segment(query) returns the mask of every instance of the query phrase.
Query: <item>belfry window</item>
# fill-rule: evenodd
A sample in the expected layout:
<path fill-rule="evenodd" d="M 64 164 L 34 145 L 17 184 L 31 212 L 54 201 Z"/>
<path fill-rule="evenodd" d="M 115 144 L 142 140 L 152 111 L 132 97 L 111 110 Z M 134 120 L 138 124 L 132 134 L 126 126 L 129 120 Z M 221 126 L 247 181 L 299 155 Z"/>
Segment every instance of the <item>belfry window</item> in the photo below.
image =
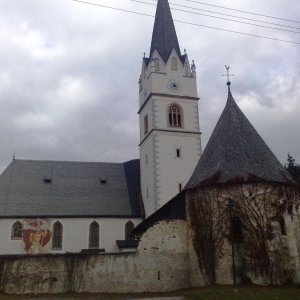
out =
<path fill-rule="evenodd" d="M 63 227 L 61 223 L 57 221 L 57 222 L 54 223 L 53 228 L 52 246 L 52 249 L 55 250 L 62 250 L 62 246 L 63 232 Z"/>
<path fill-rule="evenodd" d="M 171 62 L 171 69 L 173 70 L 177 70 L 178 66 L 177 68 L 177 59 L 174 57 L 172 57 Z"/>
<path fill-rule="evenodd" d="M 130 240 L 132 239 L 131 234 L 131 233 L 135 227 L 134 224 L 130 221 L 128 221 L 125 226 L 125 240 Z"/>
<path fill-rule="evenodd" d="M 18 221 L 16 222 L 12 225 L 11 235 L 11 239 L 22 239 L 22 235 L 23 227 L 21 223 L 21 222 Z"/>
<path fill-rule="evenodd" d="M 156 57 L 154 61 L 155 63 L 155 70 L 156 72 L 160 71 L 160 65 L 158 57 L 157 59 Z"/>
<path fill-rule="evenodd" d="M 144 134 L 147 134 L 148 130 L 148 116 L 147 114 L 144 118 Z"/>
<path fill-rule="evenodd" d="M 93 222 L 90 224 L 89 233 L 89 248 L 92 249 L 98 249 L 99 247 L 99 224 L 97 222 Z"/>
<path fill-rule="evenodd" d="M 176 104 L 171 104 L 169 108 L 168 114 L 169 120 L 169 126 L 172 127 L 182 127 L 182 110 L 180 106 Z"/>

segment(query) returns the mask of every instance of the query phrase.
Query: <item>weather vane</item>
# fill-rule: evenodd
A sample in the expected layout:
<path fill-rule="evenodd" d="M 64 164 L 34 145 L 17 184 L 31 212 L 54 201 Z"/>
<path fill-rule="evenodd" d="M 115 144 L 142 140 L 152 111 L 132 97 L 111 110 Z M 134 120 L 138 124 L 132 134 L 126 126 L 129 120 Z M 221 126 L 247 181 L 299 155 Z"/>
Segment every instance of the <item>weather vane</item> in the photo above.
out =
<path fill-rule="evenodd" d="M 231 83 L 230 80 L 230 76 L 235 76 L 235 74 L 230 74 L 230 66 L 225 65 L 226 70 L 227 74 L 222 74 L 222 76 L 227 76 L 227 81 L 228 89 L 230 92 L 230 87 Z"/>

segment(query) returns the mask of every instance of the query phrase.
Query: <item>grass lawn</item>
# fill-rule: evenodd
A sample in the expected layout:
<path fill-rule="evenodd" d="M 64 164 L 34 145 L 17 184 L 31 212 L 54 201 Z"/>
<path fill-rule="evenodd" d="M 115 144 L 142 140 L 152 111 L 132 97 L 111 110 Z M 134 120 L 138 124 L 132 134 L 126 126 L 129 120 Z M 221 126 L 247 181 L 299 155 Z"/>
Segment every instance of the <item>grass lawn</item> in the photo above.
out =
<path fill-rule="evenodd" d="M 139 298 L 140 299 L 149 297 L 156 298 L 154 297 L 184 296 L 185 300 L 300 300 L 300 286 L 282 287 L 268 287 L 246 286 L 239 286 L 236 292 L 232 287 L 224 286 L 211 286 L 197 289 L 189 289 L 173 293 L 145 294 L 122 295 L 86 294 L 51 295 L 53 296 L 46 295 L 38 296 L 18 296 L 0 295 L 0 300 L 46 300 L 50 299 L 55 300 L 71 299 L 77 300 L 81 299 L 88 300 L 123 300 Z"/>
<path fill-rule="evenodd" d="M 209 287 L 205 287 L 200 289 L 195 289 L 183 291 L 186 300 L 250 300 L 300 300 L 300 287 L 295 286 L 287 287 L 267 287 L 245 286 L 239 286 L 236 292 L 232 287 L 214 286 Z"/>

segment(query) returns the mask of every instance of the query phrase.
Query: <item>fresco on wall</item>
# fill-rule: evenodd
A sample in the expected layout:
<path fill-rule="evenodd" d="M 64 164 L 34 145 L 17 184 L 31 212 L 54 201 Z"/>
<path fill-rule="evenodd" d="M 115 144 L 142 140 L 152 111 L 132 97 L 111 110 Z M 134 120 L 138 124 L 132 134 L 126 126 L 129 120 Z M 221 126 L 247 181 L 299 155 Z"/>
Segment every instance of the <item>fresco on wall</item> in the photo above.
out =
<path fill-rule="evenodd" d="M 49 219 L 24 219 L 23 234 L 24 252 L 27 254 L 37 254 L 46 253 L 48 249 L 50 238 L 51 240 L 50 222 L 52 221 Z"/>

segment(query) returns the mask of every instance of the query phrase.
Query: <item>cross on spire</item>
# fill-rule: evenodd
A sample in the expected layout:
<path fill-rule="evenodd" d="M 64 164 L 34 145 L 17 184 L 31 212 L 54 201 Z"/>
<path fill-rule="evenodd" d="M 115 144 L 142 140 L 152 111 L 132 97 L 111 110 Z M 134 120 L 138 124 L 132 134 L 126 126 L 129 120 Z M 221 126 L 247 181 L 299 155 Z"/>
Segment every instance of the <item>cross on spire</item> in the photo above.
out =
<path fill-rule="evenodd" d="M 231 83 L 230 80 L 230 76 L 235 76 L 235 74 L 230 74 L 230 66 L 225 65 L 226 70 L 227 74 L 222 74 L 222 76 L 227 76 L 227 81 L 228 89 L 230 92 L 230 87 Z"/>

